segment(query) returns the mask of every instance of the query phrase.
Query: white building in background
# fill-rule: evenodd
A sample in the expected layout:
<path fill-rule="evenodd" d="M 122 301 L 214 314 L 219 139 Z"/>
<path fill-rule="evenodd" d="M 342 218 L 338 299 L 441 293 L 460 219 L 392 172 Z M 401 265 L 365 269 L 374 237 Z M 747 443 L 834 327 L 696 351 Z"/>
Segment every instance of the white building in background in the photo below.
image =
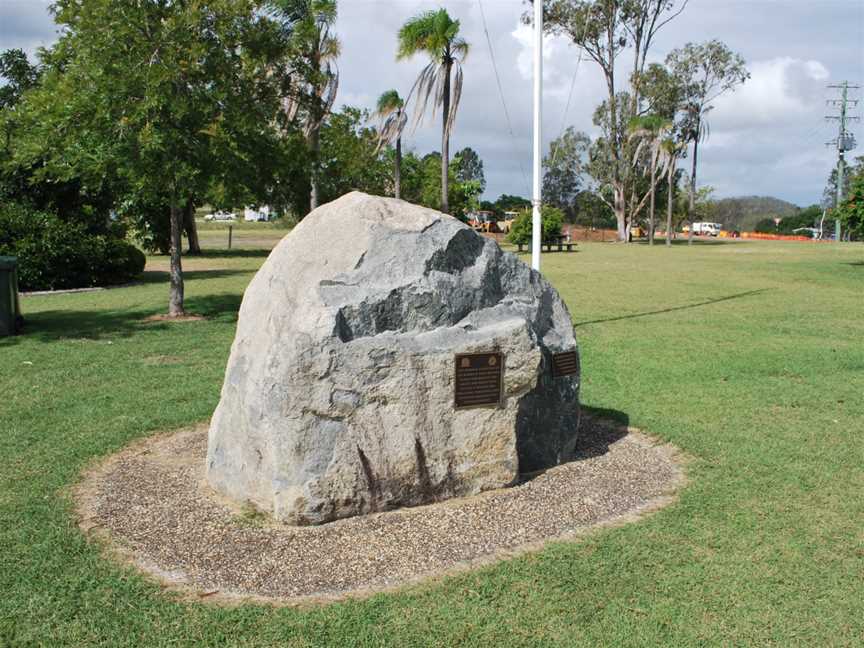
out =
<path fill-rule="evenodd" d="M 246 207 L 244 210 L 244 217 L 245 221 L 269 221 L 271 216 L 271 211 L 270 207 L 265 205 L 266 206 L 254 207 Z"/>

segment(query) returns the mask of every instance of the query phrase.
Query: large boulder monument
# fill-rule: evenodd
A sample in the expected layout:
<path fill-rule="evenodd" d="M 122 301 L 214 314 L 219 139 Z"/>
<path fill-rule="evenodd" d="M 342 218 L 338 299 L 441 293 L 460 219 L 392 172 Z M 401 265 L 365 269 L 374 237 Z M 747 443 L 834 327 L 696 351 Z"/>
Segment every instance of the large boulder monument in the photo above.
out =
<path fill-rule="evenodd" d="M 565 462 L 575 449 L 579 416 L 579 364 L 571 317 L 557 292 L 540 274 L 451 216 L 401 201 L 354 192 L 313 211 L 275 248 L 245 291 L 219 403 L 210 424 L 206 479 L 216 491 L 236 501 L 250 504 L 290 524 L 316 524 L 356 515 L 431 502 L 512 485 L 522 475 Z"/>

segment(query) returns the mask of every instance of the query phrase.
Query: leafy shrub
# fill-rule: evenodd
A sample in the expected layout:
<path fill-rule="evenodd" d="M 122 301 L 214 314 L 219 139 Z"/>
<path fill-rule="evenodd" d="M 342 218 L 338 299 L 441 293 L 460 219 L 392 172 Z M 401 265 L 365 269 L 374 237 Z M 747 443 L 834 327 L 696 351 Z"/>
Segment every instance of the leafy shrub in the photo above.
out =
<path fill-rule="evenodd" d="M 851 236 L 851 240 L 864 240 L 864 174 L 860 174 L 852 179 L 849 194 L 837 214 L 843 222 L 844 226 Z"/>
<path fill-rule="evenodd" d="M 541 218 L 542 238 L 543 242 L 553 241 L 560 236 L 564 217 L 563 212 L 559 209 L 545 204 L 541 209 Z M 524 209 L 514 220 L 507 238 L 512 244 L 526 244 L 530 242 L 532 235 L 532 209 Z"/>
<path fill-rule="evenodd" d="M 772 234 L 778 234 L 779 231 L 777 226 L 772 218 L 764 218 L 758 221 L 754 227 L 754 231 L 757 233 Z"/>
<path fill-rule="evenodd" d="M 83 223 L 62 221 L 53 213 L 36 211 L 24 205 L 7 203 L 0 211 L 0 255 L 18 257 L 19 284 L 22 290 L 52 290 L 118 284 L 130 281 L 143 271 L 145 260 L 143 253 L 125 240 L 114 235 L 89 233 Z"/>
<path fill-rule="evenodd" d="M 776 225 L 773 218 L 764 218 L 757 222 L 754 227 L 754 231 L 758 233 L 791 235 L 795 234 L 795 230 L 800 228 L 811 227 L 817 224 L 821 217 L 821 210 L 818 206 L 805 208 L 798 213 L 783 217 L 779 224 Z"/>

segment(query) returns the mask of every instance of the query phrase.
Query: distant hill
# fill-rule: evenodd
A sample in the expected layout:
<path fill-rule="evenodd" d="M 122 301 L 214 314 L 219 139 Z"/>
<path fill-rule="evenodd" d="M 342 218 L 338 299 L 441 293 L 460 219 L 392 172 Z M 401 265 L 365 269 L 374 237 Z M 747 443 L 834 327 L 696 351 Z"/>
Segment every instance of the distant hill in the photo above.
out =
<path fill-rule="evenodd" d="M 757 222 L 766 218 L 784 218 L 795 214 L 801 210 L 797 205 L 777 198 L 765 196 L 747 196 L 721 199 L 716 201 L 716 221 L 722 223 L 725 229 L 735 229 L 741 231 L 752 231 Z"/>

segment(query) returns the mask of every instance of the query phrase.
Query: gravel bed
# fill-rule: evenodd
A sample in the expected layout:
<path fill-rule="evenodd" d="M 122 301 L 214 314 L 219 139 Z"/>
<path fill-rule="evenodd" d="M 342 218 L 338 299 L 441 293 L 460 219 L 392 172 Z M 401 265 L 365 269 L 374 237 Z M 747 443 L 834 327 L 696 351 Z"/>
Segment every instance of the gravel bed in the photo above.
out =
<path fill-rule="evenodd" d="M 148 438 L 108 458 L 87 474 L 76 490 L 81 529 L 108 542 L 110 552 L 172 587 L 210 599 L 250 598 L 284 603 L 335 598 L 381 590 L 538 548 L 544 541 L 575 536 L 596 525 L 629 519 L 670 502 L 673 490 L 684 481 L 672 447 L 659 445 L 637 432 L 606 421 L 586 419 L 583 423 L 579 454 L 574 461 L 539 474 L 514 487 L 467 498 L 347 519 L 316 527 L 289 527 L 237 507 L 212 493 L 203 481 L 208 429 L 203 426 Z"/>

